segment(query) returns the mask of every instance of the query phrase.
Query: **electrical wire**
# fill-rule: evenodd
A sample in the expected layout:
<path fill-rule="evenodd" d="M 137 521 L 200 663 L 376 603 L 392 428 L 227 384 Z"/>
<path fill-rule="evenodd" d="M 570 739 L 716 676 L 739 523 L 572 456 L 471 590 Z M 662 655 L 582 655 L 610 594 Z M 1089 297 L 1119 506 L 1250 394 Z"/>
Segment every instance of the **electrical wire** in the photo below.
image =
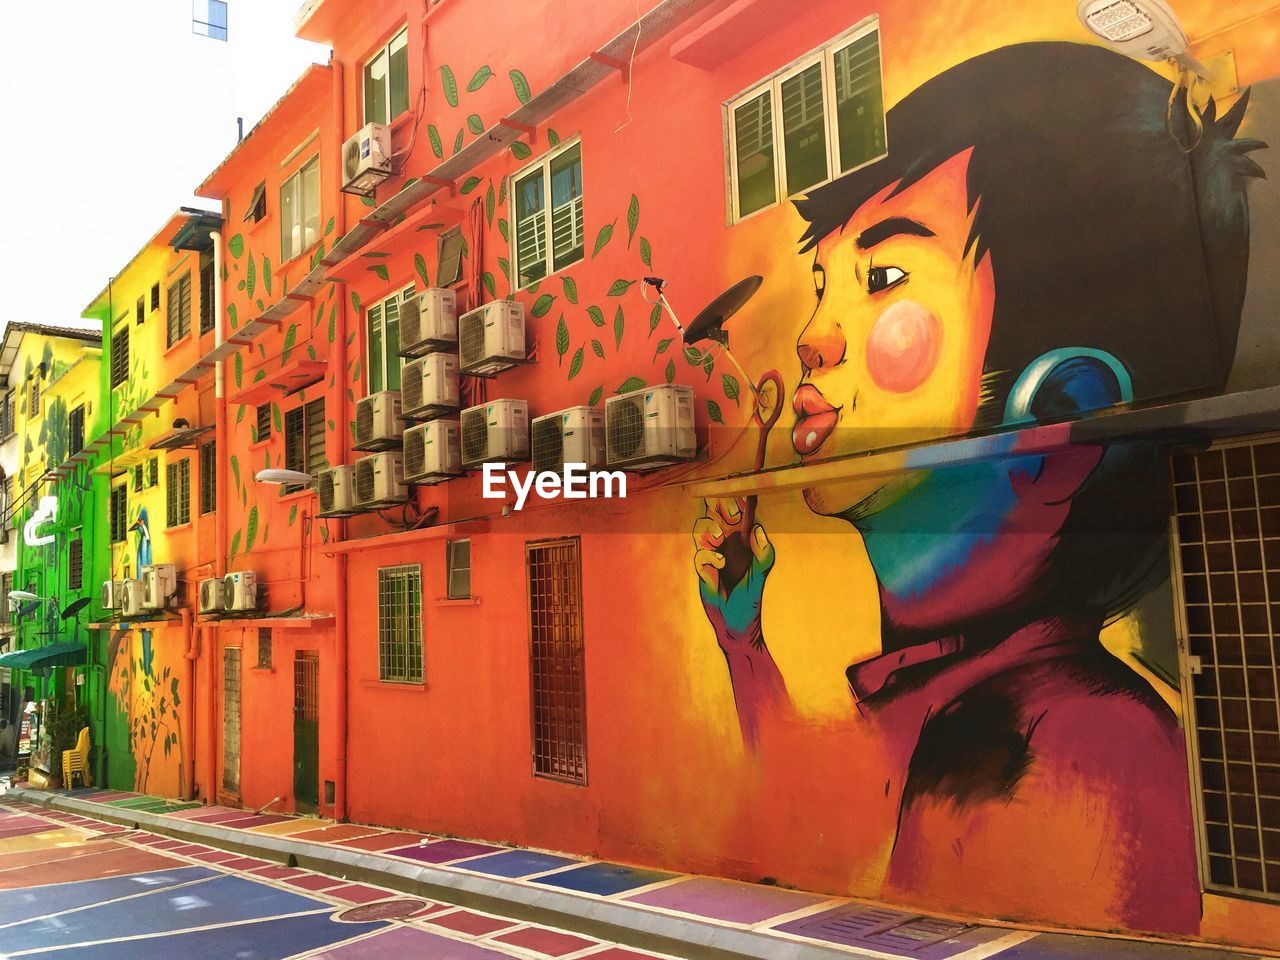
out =
<path fill-rule="evenodd" d="M 614 130 L 615 134 L 621 131 L 632 122 L 631 104 L 634 76 L 634 64 L 642 29 L 642 21 L 640 5 L 640 0 L 636 0 L 636 33 L 631 54 L 629 59 L 626 79 L 627 85 L 626 108 L 626 120 Z"/>
<path fill-rule="evenodd" d="M 1191 153 L 1199 146 L 1203 135 L 1203 118 L 1193 95 L 1195 86 L 1202 80 L 1199 74 L 1174 58 L 1169 61 L 1176 71 L 1175 77 L 1166 107 L 1166 128 L 1168 132 L 1183 153 Z M 1175 127 L 1174 116 L 1175 108 L 1180 92 L 1184 94 L 1186 112 L 1195 133 L 1189 143 L 1184 144 Z"/>

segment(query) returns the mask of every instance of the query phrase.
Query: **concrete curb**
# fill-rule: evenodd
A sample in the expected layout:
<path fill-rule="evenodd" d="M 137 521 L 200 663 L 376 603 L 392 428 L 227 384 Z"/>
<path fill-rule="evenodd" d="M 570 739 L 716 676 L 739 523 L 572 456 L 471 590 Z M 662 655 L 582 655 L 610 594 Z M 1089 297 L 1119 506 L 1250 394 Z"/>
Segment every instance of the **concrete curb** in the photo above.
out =
<path fill-rule="evenodd" d="M 537 888 L 511 881 L 385 858 L 361 851 L 242 831 L 156 814 L 104 806 L 68 796 L 14 787 L 6 794 L 44 808 L 60 810 L 334 876 L 574 932 L 624 945 L 694 960 L 847 960 L 851 957 L 879 957 L 887 955 L 861 951 L 835 949 L 685 917 L 669 916 L 637 905 L 591 898 L 552 888 Z"/>

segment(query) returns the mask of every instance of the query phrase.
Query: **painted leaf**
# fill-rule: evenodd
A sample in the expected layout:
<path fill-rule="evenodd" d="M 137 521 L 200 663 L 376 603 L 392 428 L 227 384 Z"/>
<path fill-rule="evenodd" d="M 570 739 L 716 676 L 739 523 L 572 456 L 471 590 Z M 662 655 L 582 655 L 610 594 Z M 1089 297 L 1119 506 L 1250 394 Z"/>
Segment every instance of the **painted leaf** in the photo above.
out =
<path fill-rule="evenodd" d="M 548 141 L 549 145 L 554 147 L 560 143 L 561 138 L 557 131 L 553 128 L 548 128 L 547 133 Z"/>
<path fill-rule="evenodd" d="M 335 300 L 332 306 L 329 314 L 328 335 L 328 340 L 331 345 L 334 342 L 336 337 L 336 312 L 337 304 Z"/>
<path fill-rule="evenodd" d="M 499 218 L 497 225 L 504 242 L 509 242 L 509 237 L 508 224 L 507 220 L 503 218 Z"/>
<path fill-rule="evenodd" d="M 613 234 L 614 228 L 614 224 L 610 223 L 602 227 L 598 233 L 594 244 L 592 257 L 594 259 L 609 242 Z"/>
<path fill-rule="evenodd" d="M 483 64 L 475 73 L 469 82 L 466 88 L 468 92 L 474 92 L 480 89 L 488 80 L 492 75 L 492 71 L 489 66 Z"/>
<path fill-rule="evenodd" d="M 580 346 L 576 351 L 572 357 L 567 379 L 570 380 L 574 379 L 581 371 L 583 363 L 583 347 Z"/>
<path fill-rule="evenodd" d="M 237 351 L 234 356 L 234 376 L 236 387 L 240 388 L 242 384 L 243 368 L 243 359 L 241 354 Z"/>
<path fill-rule="evenodd" d="M 281 410 L 277 402 L 271 403 L 271 412 L 273 427 L 278 436 L 283 430 Z"/>
<path fill-rule="evenodd" d="M 591 393 L 588 400 L 588 405 L 593 406 L 597 405 L 601 400 L 603 392 L 603 385 L 598 385 Z"/>
<path fill-rule="evenodd" d="M 243 235 L 238 233 L 229 239 L 228 248 L 233 258 L 239 259 L 244 251 L 244 240 Z"/>
<path fill-rule="evenodd" d="M 414 258 L 415 268 L 425 287 L 430 287 L 427 268 L 425 260 L 421 253 L 417 253 Z"/>
<path fill-rule="evenodd" d="M 361 300 L 358 293 L 353 290 L 350 295 L 353 310 L 359 313 L 361 309 Z"/>
<path fill-rule="evenodd" d="M 256 286 L 256 270 L 255 261 L 251 254 L 246 265 L 246 293 L 248 298 L 253 299 Z"/>
<path fill-rule="evenodd" d="M 242 278 L 237 285 L 237 291 L 244 291 L 246 285 L 244 280 Z"/>
<path fill-rule="evenodd" d="M 661 303 L 656 303 L 650 311 L 649 324 L 649 335 L 651 336 L 658 326 L 661 320 L 662 312 Z"/>
<path fill-rule="evenodd" d="M 463 183 L 460 189 L 460 193 L 464 195 L 468 194 L 474 190 L 479 184 L 481 182 L 479 177 L 474 175 L 468 177 Z"/>
<path fill-rule="evenodd" d="M 604 359 L 605 355 L 604 349 L 601 343 L 598 339 L 592 339 L 591 344 L 593 351 L 600 359 Z"/>
<path fill-rule="evenodd" d="M 526 78 L 520 70 L 510 70 L 509 75 L 515 94 L 521 104 L 527 104 L 532 97 L 530 88 Z"/>
<path fill-rule="evenodd" d="M 630 246 L 639 222 L 639 202 L 636 195 L 632 193 L 627 212 L 628 236 L 628 249 Z"/>
<path fill-rule="evenodd" d="M 532 152 L 530 147 L 521 141 L 513 141 L 510 145 L 510 149 L 513 156 L 518 160 L 524 160 L 531 156 Z"/>
<path fill-rule="evenodd" d="M 603 312 L 599 307 L 594 305 L 587 308 L 587 311 L 592 323 L 597 327 L 602 327 L 606 324 Z"/>
<path fill-rule="evenodd" d="M 621 342 L 623 337 L 625 322 L 623 309 L 620 304 L 616 311 L 613 323 L 614 334 L 615 338 L 615 347 L 620 348 Z"/>
<path fill-rule="evenodd" d="M 740 394 L 740 389 L 739 384 L 736 378 L 728 374 L 722 374 L 722 384 L 723 390 L 727 398 L 737 402 Z"/>
<path fill-rule="evenodd" d="M 272 295 L 272 272 L 269 258 L 265 255 L 262 256 L 262 270 L 261 274 L 262 282 L 268 296 Z"/>
<path fill-rule="evenodd" d="M 503 178 L 500 183 L 497 201 L 499 206 L 501 206 L 505 203 L 507 187 L 507 182 L 505 178 Z"/>
<path fill-rule="evenodd" d="M 506 258 L 500 257 L 497 259 L 497 263 L 509 283 L 510 279 L 510 267 L 509 262 Z"/>
<path fill-rule="evenodd" d="M 562 282 L 566 299 L 572 304 L 577 304 L 578 300 L 577 289 L 575 280 L 569 276 L 562 277 Z"/>
<path fill-rule="evenodd" d="M 387 266 L 380 264 L 366 268 L 385 282 L 389 280 L 389 274 Z"/>
<path fill-rule="evenodd" d="M 485 271 L 482 276 L 482 281 L 491 298 L 492 297 L 496 297 L 496 293 L 495 278 L 491 272 Z"/>
<path fill-rule="evenodd" d="M 569 345 L 569 335 L 567 325 L 563 313 L 559 319 L 556 330 L 556 346 L 559 359 L 562 364 L 564 354 L 568 351 Z"/>
<path fill-rule="evenodd" d="M 245 405 L 239 405 L 238 410 L 236 421 L 237 426 L 243 420 L 246 410 Z"/>
<path fill-rule="evenodd" d="M 608 291 L 608 295 L 613 297 L 622 296 L 636 282 L 633 280 L 616 279 L 613 283 Z"/>
<path fill-rule="evenodd" d="M 247 555 L 250 552 L 255 544 L 257 536 L 259 519 L 258 514 L 258 509 L 255 505 L 250 511 L 248 516 L 244 550 Z"/>
<path fill-rule="evenodd" d="M 456 80 L 452 69 L 447 65 L 442 65 L 440 69 L 443 90 L 446 100 L 451 107 L 457 107 L 459 102 L 458 89 Z"/>
<path fill-rule="evenodd" d="M 309 359 L 313 361 L 317 359 L 317 353 L 314 346 L 309 344 L 306 351 Z"/>
<path fill-rule="evenodd" d="M 328 221 L 325 228 L 324 233 L 326 236 L 333 232 L 335 228 L 336 222 L 335 218 L 331 217 Z"/>
<path fill-rule="evenodd" d="M 256 301 L 256 306 L 260 312 L 264 310 L 265 306 L 264 302 L 262 298 L 258 298 Z"/>
<path fill-rule="evenodd" d="M 325 254 L 325 245 L 322 241 L 312 256 L 310 263 L 311 268 L 314 269 L 319 265 Z"/>
<path fill-rule="evenodd" d="M 700 366 L 703 361 L 703 356 L 699 348 L 686 346 L 683 349 L 684 356 L 688 364 L 692 366 Z"/>
<path fill-rule="evenodd" d="M 532 317 L 539 318 L 548 313 L 554 302 L 554 296 L 550 294 L 543 294 L 537 298 L 531 310 Z"/>
<path fill-rule="evenodd" d="M 495 191 L 491 181 L 487 188 L 485 196 L 485 205 L 486 219 L 489 226 L 492 227 L 496 204 Z"/>
<path fill-rule="evenodd" d="M 626 380 L 619 386 L 615 392 L 617 394 L 623 394 L 644 388 L 646 385 L 646 381 L 636 376 L 632 376 Z"/>
<path fill-rule="evenodd" d="M 646 266 L 652 268 L 652 252 L 650 244 L 647 238 L 641 236 L 639 247 L 641 260 Z"/>
<path fill-rule="evenodd" d="M 663 338 L 659 343 L 655 351 L 654 360 L 656 361 L 657 357 L 665 352 L 674 341 L 674 338 Z"/>
<path fill-rule="evenodd" d="M 360 199 L 365 206 L 372 207 L 376 205 L 376 199 L 372 196 L 362 196 Z"/>
<path fill-rule="evenodd" d="M 472 114 L 467 117 L 466 124 L 471 133 L 477 135 L 481 134 L 484 130 L 484 125 L 481 117 L 477 114 Z"/>
<path fill-rule="evenodd" d="M 719 405 L 713 400 L 707 398 L 706 403 L 709 419 L 714 422 L 719 423 L 723 423 L 723 417 Z"/>
<path fill-rule="evenodd" d="M 230 466 L 232 471 L 235 488 L 239 489 L 241 483 L 239 465 L 238 459 L 236 455 L 232 455 L 229 460 Z"/>
<path fill-rule="evenodd" d="M 256 383 L 266 378 L 266 371 L 260 368 L 255 374 L 252 382 Z"/>
<path fill-rule="evenodd" d="M 430 124 L 427 131 L 432 151 L 437 158 L 443 159 L 443 144 L 438 129 L 434 124 Z"/>
<path fill-rule="evenodd" d="M 288 362 L 291 353 L 295 345 L 297 336 L 298 324 L 294 323 L 287 329 L 283 344 L 281 360 L 282 365 Z"/>
<path fill-rule="evenodd" d="M 673 382 L 675 378 L 675 368 L 674 359 L 669 359 L 665 369 L 665 377 L 668 384 Z"/>
<path fill-rule="evenodd" d="M 455 155 L 461 151 L 464 140 L 465 131 L 460 129 L 457 134 L 453 145 L 452 154 Z"/>
<path fill-rule="evenodd" d="M 288 525 L 291 526 L 295 523 L 299 506 L 295 503 L 292 504 L 288 518 Z"/>

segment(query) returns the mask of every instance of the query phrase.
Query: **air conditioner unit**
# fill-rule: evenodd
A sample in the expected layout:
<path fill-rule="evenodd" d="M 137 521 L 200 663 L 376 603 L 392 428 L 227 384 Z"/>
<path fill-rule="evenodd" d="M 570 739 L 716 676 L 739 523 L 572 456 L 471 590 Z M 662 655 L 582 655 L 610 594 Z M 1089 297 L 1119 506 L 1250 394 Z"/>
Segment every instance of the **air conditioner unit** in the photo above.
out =
<path fill-rule="evenodd" d="M 199 587 L 199 613 L 204 614 L 211 614 L 223 612 L 225 606 L 223 596 L 225 579 L 216 577 L 207 579 L 201 581 Z"/>
<path fill-rule="evenodd" d="M 142 580 L 136 579 L 128 579 L 123 581 L 123 589 L 121 609 L 122 615 L 126 617 L 134 617 L 142 615 L 145 611 L 145 586 Z"/>
<path fill-rule="evenodd" d="M 407 419 L 428 420 L 457 409 L 459 405 L 458 361 L 455 355 L 448 353 L 434 353 L 419 359 L 407 362 L 402 369 L 401 386 L 401 413 Z"/>
<path fill-rule="evenodd" d="M 591 470 L 604 464 L 604 415 L 600 409 L 585 405 L 580 405 L 533 419 L 532 425 L 532 464 L 535 471 L 562 472 L 566 463 L 583 464 Z"/>
<path fill-rule="evenodd" d="M 348 516 L 358 512 L 355 505 L 355 467 L 351 465 L 343 465 L 320 471 L 316 483 L 319 505 L 318 515 L 322 517 L 339 517 Z"/>
<path fill-rule="evenodd" d="M 455 349 L 457 341 L 456 293 L 452 290 L 440 288 L 431 288 L 416 297 L 405 301 L 400 308 L 399 320 L 400 354 L 406 357 L 419 356 L 437 351 Z"/>
<path fill-rule="evenodd" d="M 466 468 L 478 467 L 487 462 L 504 462 L 525 461 L 529 459 L 529 426 L 527 401 L 515 399 L 499 399 L 461 411 L 460 423 L 460 442 L 462 466 Z"/>
<path fill-rule="evenodd" d="M 257 608 L 257 588 L 256 573 L 250 570 L 229 572 L 223 579 L 222 596 L 224 609 L 230 611 L 251 611 Z"/>
<path fill-rule="evenodd" d="M 364 510 L 375 509 L 381 506 L 407 502 L 408 490 L 404 480 L 403 457 L 398 453 L 381 453 L 362 458 L 355 463 L 355 498 L 357 507 Z"/>
<path fill-rule="evenodd" d="M 145 587 L 144 598 L 144 606 L 151 611 L 165 609 L 176 604 L 177 584 L 177 573 L 175 564 L 159 564 L 142 568 L 142 579 Z"/>
<path fill-rule="evenodd" d="M 364 451 L 380 451 L 399 447 L 403 429 L 401 418 L 401 394 L 397 391 L 384 390 L 372 394 L 360 400 L 356 405 L 354 449 Z"/>
<path fill-rule="evenodd" d="M 404 478 L 407 483 L 424 485 L 436 483 L 462 474 L 459 443 L 459 429 L 457 420 L 435 420 L 431 422 L 407 428 L 404 435 Z"/>
<path fill-rule="evenodd" d="M 102 606 L 109 610 L 121 610 L 124 604 L 125 580 L 109 580 L 102 583 Z"/>
<path fill-rule="evenodd" d="M 605 408 L 607 465 L 639 469 L 650 469 L 694 459 L 697 452 L 694 419 L 694 394 L 692 388 L 680 385 L 664 385 L 637 390 L 607 399 Z"/>
<path fill-rule="evenodd" d="M 458 322 L 458 337 L 461 373 L 478 376 L 491 377 L 524 361 L 526 357 L 525 338 L 525 316 L 523 304 L 509 300 L 492 301 L 462 315 Z"/>
<path fill-rule="evenodd" d="M 378 185 L 392 175 L 390 128 L 383 124 L 371 123 L 366 125 L 344 143 L 343 152 L 343 192 L 372 197 Z"/>

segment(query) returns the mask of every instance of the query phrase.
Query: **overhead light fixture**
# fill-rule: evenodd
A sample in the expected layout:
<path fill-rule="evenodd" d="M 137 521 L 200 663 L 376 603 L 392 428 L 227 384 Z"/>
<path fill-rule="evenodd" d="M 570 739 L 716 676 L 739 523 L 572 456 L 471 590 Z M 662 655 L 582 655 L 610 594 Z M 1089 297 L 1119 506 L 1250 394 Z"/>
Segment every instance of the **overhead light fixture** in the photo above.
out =
<path fill-rule="evenodd" d="M 299 484 L 308 485 L 314 483 L 314 477 L 308 473 L 294 470 L 275 468 L 269 468 L 258 471 L 255 475 L 255 481 L 262 483 L 289 484 Z"/>
<path fill-rule="evenodd" d="M 1181 65 L 1203 75 L 1205 68 L 1187 54 L 1188 44 L 1187 36 L 1176 15 L 1164 0 L 1078 0 L 1077 13 L 1084 26 L 1096 37 L 1120 53 L 1140 59 L 1161 62 L 1175 60 Z"/>

